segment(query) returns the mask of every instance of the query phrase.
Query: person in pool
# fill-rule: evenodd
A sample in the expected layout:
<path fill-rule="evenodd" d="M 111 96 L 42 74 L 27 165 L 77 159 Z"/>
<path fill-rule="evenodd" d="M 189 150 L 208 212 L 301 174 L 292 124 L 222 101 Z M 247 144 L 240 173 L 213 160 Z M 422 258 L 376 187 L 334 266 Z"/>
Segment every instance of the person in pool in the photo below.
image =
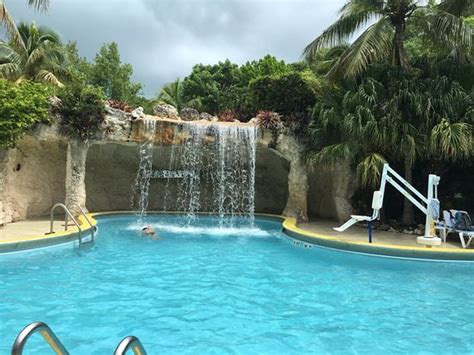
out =
<path fill-rule="evenodd" d="M 151 237 L 158 238 L 158 237 L 154 228 L 149 225 L 141 229 L 143 234 Z"/>

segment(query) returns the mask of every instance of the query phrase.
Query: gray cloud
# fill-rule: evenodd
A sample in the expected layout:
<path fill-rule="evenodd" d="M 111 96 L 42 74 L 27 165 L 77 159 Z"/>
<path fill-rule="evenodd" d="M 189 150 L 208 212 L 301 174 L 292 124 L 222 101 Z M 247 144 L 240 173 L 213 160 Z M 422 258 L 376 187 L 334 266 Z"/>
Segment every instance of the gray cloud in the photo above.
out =
<path fill-rule="evenodd" d="M 50 10 L 42 15 L 27 7 L 26 1 L 6 1 L 12 14 L 17 20 L 32 21 L 51 27 L 59 33 L 65 41 L 76 40 L 81 54 L 91 60 L 103 42 L 118 42 L 123 61 L 133 64 L 134 70 L 133 80 L 142 82 L 146 96 L 152 96 L 163 84 L 187 75 L 195 63 L 211 64 L 227 59 L 240 64 L 270 54 L 290 62 L 299 60 L 304 46 L 336 19 L 338 9 L 343 5 L 344 0 L 163 0 L 52 0 Z"/>

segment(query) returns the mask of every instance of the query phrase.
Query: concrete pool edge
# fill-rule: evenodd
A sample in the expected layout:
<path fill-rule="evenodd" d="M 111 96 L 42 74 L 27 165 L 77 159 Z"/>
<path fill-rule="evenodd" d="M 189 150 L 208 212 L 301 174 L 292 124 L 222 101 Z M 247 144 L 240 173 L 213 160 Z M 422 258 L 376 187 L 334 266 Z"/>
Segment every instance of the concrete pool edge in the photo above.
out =
<path fill-rule="evenodd" d="M 345 239 L 308 231 L 298 227 L 297 223 L 295 218 L 269 214 L 255 214 L 256 217 L 282 221 L 282 230 L 289 238 L 316 246 L 340 251 L 364 254 L 373 256 L 444 261 L 474 261 L 474 249 L 453 249 L 440 247 L 432 248 L 381 244 L 355 241 L 350 241 Z M 0 254 L 5 253 L 33 250 L 41 248 L 55 246 L 73 242 L 78 239 L 78 228 L 74 226 L 67 231 L 63 231 L 57 232 L 51 235 L 39 235 L 23 237 L 5 241 L 0 241 Z M 132 211 L 110 211 L 106 212 L 87 213 L 87 217 L 91 222 L 94 228 L 97 223 L 96 216 L 99 220 L 102 216 L 125 215 L 129 215 L 135 213 Z M 79 216 L 78 221 L 81 227 L 87 226 L 87 228 L 82 229 L 82 233 L 87 234 L 92 230 L 87 221 L 83 216 Z M 150 211 L 149 214 L 179 214 L 176 212 L 172 212 Z M 212 213 L 202 213 L 202 215 L 212 215 Z"/>
<path fill-rule="evenodd" d="M 79 240 L 79 229 L 75 226 L 68 226 L 68 230 L 57 231 L 52 234 L 41 234 L 26 236 L 20 236 L 4 241 L 0 241 L 0 254 L 12 253 L 26 251 L 30 251 L 43 248 L 52 247 L 75 242 Z M 97 222 L 93 217 L 94 213 L 88 213 L 87 215 L 88 221 L 84 216 L 81 215 L 76 218 L 81 228 L 81 232 L 85 238 L 87 237 L 91 231 L 96 226 Z M 88 219 L 92 225 L 90 227 Z"/>
<path fill-rule="evenodd" d="M 308 231 L 298 227 L 295 218 L 287 217 L 282 217 L 283 221 L 282 224 L 283 232 L 288 236 L 293 239 L 316 246 L 342 251 L 381 257 L 388 257 L 405 259 L 441 261 L 459 261 L 474 262 L 474 249 L 455 249 L 439 247 L 429 248 L 421 246 L 417 247 L 413 246 L 405 246 L 381 244 L 355 241 L 349 241 L 345 239 L 321 234 Z"/>

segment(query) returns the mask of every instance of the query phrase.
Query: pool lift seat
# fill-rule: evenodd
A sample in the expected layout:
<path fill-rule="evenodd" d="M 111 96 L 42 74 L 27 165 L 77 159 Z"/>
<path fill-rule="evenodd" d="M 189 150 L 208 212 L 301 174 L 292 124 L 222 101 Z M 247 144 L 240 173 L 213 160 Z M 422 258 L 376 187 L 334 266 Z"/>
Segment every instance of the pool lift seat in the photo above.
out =
<path fill-rule="evenodd" d="M 428 178 L 428 189 L 426 197 L 417 190 L 386 163 L 383 168 L 379 190 L 374 192 L 372 203 L 373 212 L 372 216 L 360 216 L 354 215 L 345 223 L 341 226 L 333 229 L 339 232 L 342 232 L 356 223 L 364 221 L 368 221 L 369 241 L 372 242 L 372 222 L 380 217 L 379 211 L 382 207 L 385 189 L 387 182 L 390 184 L 422 212 L 426 215 L 425 227 L 425 232 L 423 236 L 417 238 L 417 243 L 428 246 L 441 245 L 441 238 L 437 237 L 435 233 L 435 222 L 439 220 L 440 208 L 440 204 L 438 198 L 438 186 L 440 181 L 440 177 L 431 173 Z"/>
<path fill-rule="evenodd" d="M 371 242 L 371 225 L 373 221 L 379 219 L 380 215 L 380 210 L 383 204 L 383 193 L 379 190 L 374 192 L 372 200 L 372 207 L 373 211 L 372 216 L 355 215 L 351 215 L 351 218 L 340 227 L 336 227 L 333 229 L 339 232 L 342 232 L 359 222 L 368 222 L 369 236 L 369 242 Z"/>

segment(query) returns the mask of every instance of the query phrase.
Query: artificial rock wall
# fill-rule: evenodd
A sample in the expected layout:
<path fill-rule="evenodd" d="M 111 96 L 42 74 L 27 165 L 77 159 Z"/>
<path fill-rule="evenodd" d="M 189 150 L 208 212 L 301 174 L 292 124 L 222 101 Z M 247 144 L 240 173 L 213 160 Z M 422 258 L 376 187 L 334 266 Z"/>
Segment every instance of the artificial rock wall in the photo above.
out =
<path fill-rule="evenodd" d="M 25 219 L 48 215 L 53 204 L 65 200 L 65 183 L 66 171 L 65 167 L 66 161 L 67 143 L 62 140 L 43 141 L 29 136 L 22 140 L 16 149 L 11 149 L 0 154 L 0 169 L 1 173 L 0 180 L 0 224 Z"/>
<path fill-rule="evenodd" d="M 117 110 L 110 109 L 100 134 L 94 141 L 83 144 L 62 138 L 55 127 L 40 127 L 20 141 L 16 149 L 0 151 L 0 224 L 31 218 L 48 215 L 53 204 L 64 201 L 70 208 L 77 203 L 92 211 L 130 210 L 132 191 L 138 167 L 138 151 L 136 142 L 140 139 L 139 121 L 132 125 L 129 115 Z M 261 136 L 257 149 L 256 172 L 256 212 L 282 214 L 295 217 L 300 221 L 307 221 L 308 215 L 343 220 L 352 212 L 349 200 L 353 191 L 351 171 L 348 165 L 333 169 L 319 169 L 309 173 L 302 157 L 302 147 L 292 136 L 280 135 L 276 150 L 267 147 L 271 134 Z M 154 139 L 153 169 L 167 169 L 171 139 L 177 121 L 162 119 Z M 151 179 L 149 210 L 162 210 L 165 206 L 164 192 L 166 187 L 166 179 Z M 176 184 L 170 183 L 168 187 L 170 196 L 175 196 Z M 173 210 L 173 205 L 166 205 L 167 210 Z"/>

